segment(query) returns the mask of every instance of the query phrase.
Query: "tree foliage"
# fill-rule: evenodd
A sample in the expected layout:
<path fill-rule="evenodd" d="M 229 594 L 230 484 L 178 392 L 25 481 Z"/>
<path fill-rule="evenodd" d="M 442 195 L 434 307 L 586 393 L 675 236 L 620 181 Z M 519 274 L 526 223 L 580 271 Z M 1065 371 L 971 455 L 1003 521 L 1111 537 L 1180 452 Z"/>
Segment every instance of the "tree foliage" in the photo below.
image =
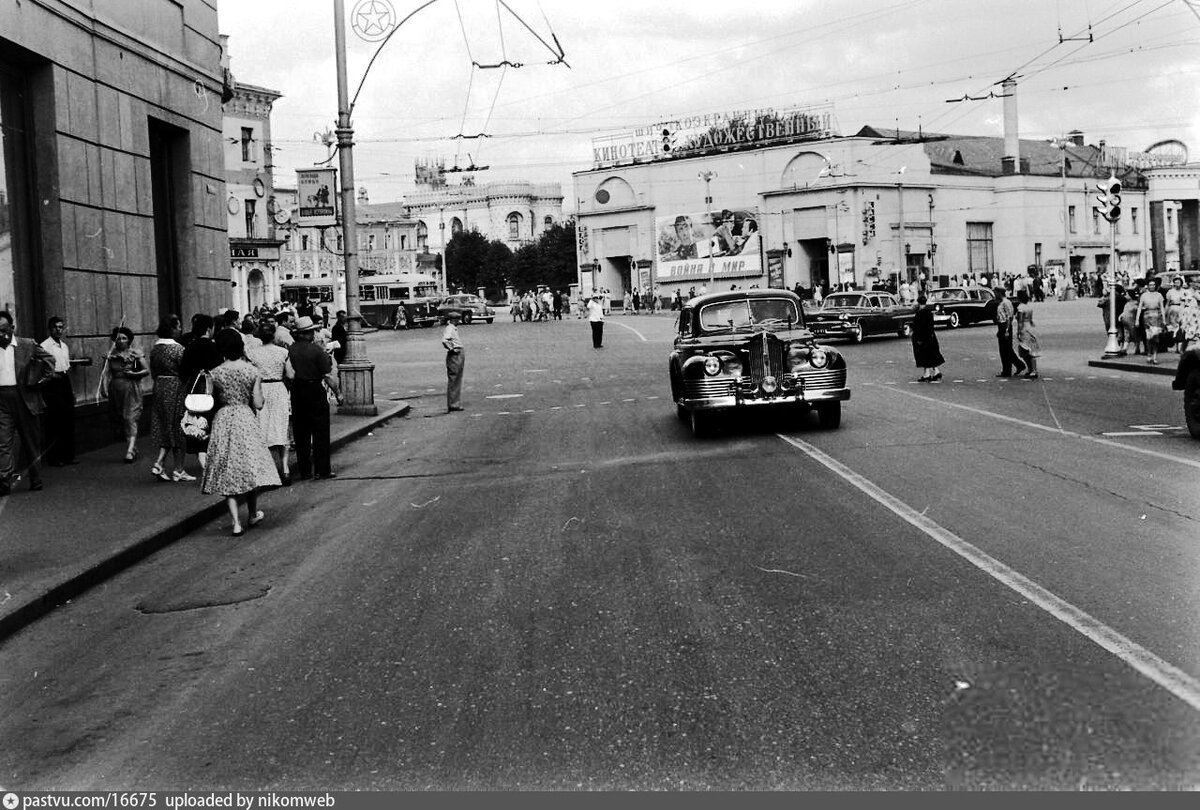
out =
<path fill-rule="evenodd" d="M 511 286 L 520 291 L 537 288 L 543 284 L 555 289 L 564 289 L 577 282 L 575 227 L 573 222 L 551 225 L 537 241 L 524 244 L 514 253 L 504 242 L 488 239 L 476 230 L 455 233 L 446 246 L 447 281 L 451 288 L 472 292 L 482 286 L 489 300 L 504 300 L 506 287 Z"/>

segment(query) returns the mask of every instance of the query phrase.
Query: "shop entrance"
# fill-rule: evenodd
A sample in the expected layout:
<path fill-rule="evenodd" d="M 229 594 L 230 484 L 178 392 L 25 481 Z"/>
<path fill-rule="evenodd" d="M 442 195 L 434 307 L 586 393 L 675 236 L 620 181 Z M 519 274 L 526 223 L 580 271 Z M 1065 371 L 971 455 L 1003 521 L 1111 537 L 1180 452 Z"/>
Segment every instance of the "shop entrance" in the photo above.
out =
<path fill-rule="evenodd" d="M 803 286 L 811 288 L 820 285 L 823 290 L 827 292 L 832 289 L 832 281 L 830 277 L 829 262 L 828 240 L 824 238 L 800 240 L 799 270 L 800 282 Z"/>

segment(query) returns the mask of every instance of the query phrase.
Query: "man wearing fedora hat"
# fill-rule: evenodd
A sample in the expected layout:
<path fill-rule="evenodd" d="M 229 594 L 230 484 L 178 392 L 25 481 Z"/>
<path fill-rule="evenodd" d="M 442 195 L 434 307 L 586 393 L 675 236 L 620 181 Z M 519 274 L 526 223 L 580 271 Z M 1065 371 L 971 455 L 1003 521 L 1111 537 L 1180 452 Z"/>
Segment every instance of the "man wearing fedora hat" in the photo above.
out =
<path fill-rule="evenodd" d="M 461 403 L 462 383 L 465 361 L 465 355 L 463 345 L 458 332 L 458 324 L 461 319 L 461 312 L 452 310 L 446 313 L 447 322 L 442 337 L 442 345 L 446 349 L 447 389 L 447 412 L 463 411 L 463 407 Z"/>
<path fill-rule="evenodd" d="M 295 341 L 288 349 L 288 357 L 285 367 L 285 377 L 291 381 L 291 414 L 298 471 L 301 478 L 327 479 L 337 477 L 331 470 L 330 455 L 330 411 L 326 393 L 326 386 L 334 392 L 338 405 L 342 403 L 339 381 L 333 369 L 331 356 L 314 342 L 314 334 L 318 326 L 310 316 L 302 316 L 295 321 L 292 330 Z"/>

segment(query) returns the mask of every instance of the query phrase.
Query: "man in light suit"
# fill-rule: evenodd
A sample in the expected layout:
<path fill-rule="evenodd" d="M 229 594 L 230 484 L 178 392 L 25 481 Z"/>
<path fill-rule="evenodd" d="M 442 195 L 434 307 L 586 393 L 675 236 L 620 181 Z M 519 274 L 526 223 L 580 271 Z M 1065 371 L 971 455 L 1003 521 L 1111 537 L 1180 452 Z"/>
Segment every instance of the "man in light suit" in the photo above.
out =
<path fill-rule="evenodd" d="M 14 336 L 14 319 L 8 311 L 0 310 L 0 497 L 7 495 L 20 475 L 19 461 L 25 461 L 31 492 L 43 489 L 39 459 L 41 440 L 38 419 L 44 407 L 41 389 L 54 373 L 54 357 L 33 340 Z"/>

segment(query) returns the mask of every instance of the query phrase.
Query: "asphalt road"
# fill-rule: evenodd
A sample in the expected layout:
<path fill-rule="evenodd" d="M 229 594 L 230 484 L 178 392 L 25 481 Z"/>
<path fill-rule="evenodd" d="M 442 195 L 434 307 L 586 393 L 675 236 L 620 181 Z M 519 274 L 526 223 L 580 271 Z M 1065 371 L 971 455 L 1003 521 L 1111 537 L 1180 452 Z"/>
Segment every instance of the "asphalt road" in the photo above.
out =
<path fill-rule="evenodd" d="M 1 647 L 0 784 L 13 789 L 701 789 L 1200 788 L 1200 550 L 1197 546 L 1199 444 L 1187 436 L 1170 378 L 1081 368 L 1079 351 L 1103 344 L 1091 311 L 1066 306 L 1046 311 L 1041 380 L 995 380 L 994 337 L 986 327 L 940 333 L 947 363 L 944 383 L 918 385 L 906 342 L 885 338 L 847 347 L 853 395 L 836 432 L 793 417 L 736 419 L 710 440 L 694 440 L 669 403 L 666 365 L 671 318 L 612 318 L 603 350 L 591 350 L 587 322 L 467 325 L 466 413 L 444 414 L 444 373 L 436 329 L 372 335 L 378 395 L 411 399 L 414 410 L 337 455 L 338 480 L 298 485 L 265 498 L 268 521 L 236 541 L 220 521 L 36 623 Z"/>

